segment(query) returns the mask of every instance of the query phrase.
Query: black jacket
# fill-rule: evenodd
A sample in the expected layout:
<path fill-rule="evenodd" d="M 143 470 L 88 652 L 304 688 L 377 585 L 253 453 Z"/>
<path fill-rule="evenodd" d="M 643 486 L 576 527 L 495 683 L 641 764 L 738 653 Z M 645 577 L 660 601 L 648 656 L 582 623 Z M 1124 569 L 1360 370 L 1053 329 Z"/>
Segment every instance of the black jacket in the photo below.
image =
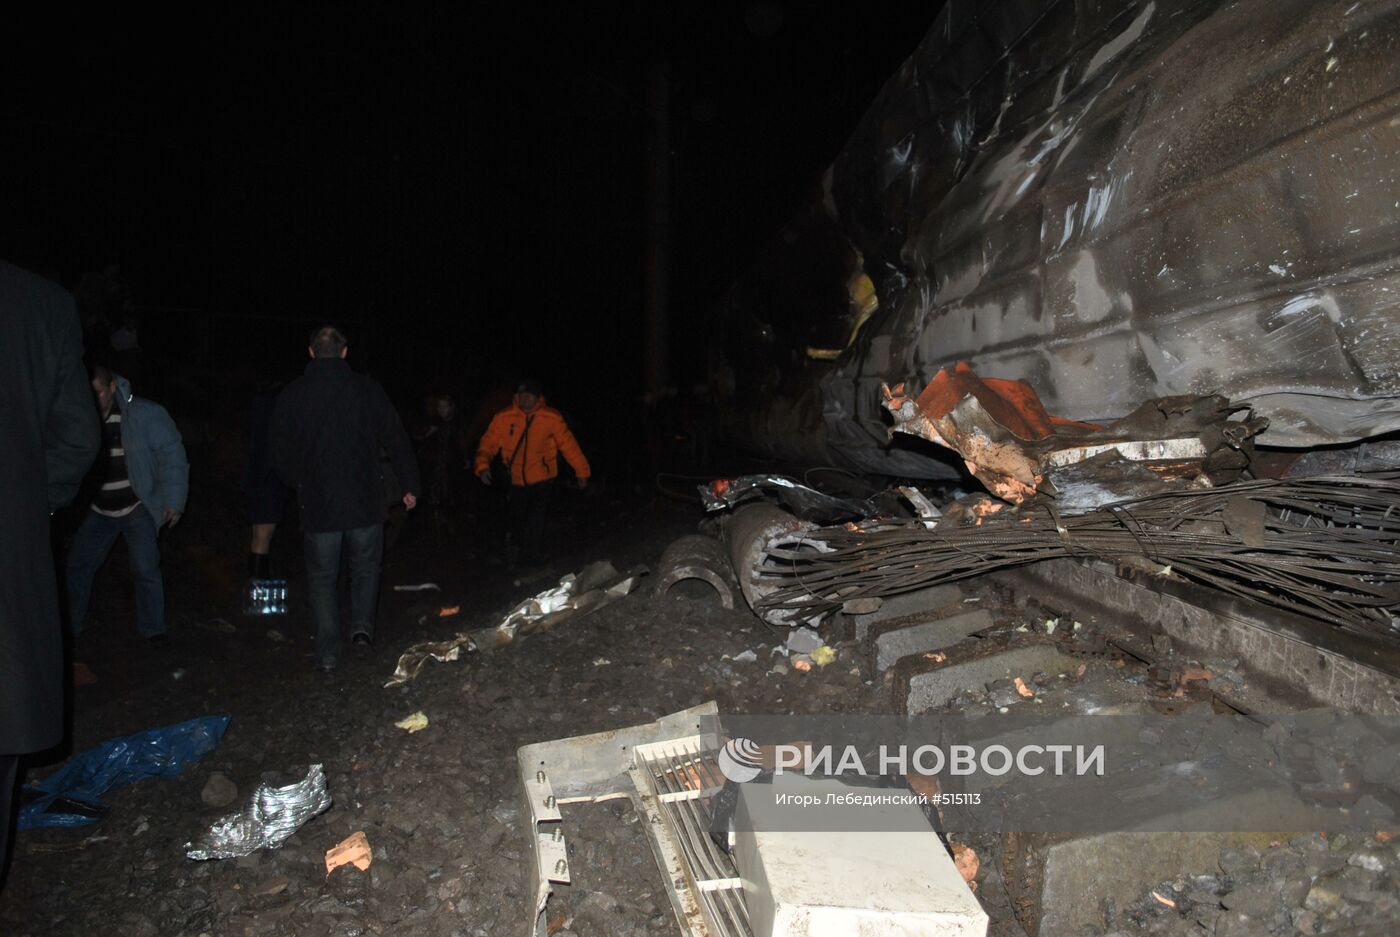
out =
<path fill-rule="evenodd" d="M 28 753 L 51 747 L 62 739 L 64 710 L 64 675 L 62 635 L 50 541 L 49 513 L 71 501 L 97 453 L 100 437 L 96 406 L 82 360 L 81 332 L 74 301 L 62 287 L 0 261 L 0 446 L 0 754 Z"/>
<path fill-rule="evenodd" d="M 387 504 L 380 449 L 387 450 L 398 482 L 396 496 L 420 493 L 417 463 L 400 418 L 377 381 L 353 371 L 343 359 L 313 359 L 303 374 L 280 393 L 273 413 L 271 443 L 274 466 L 282 480 L 298 492 L 305 532 L 330 532 L 372 526 L 385 521 Z"/>

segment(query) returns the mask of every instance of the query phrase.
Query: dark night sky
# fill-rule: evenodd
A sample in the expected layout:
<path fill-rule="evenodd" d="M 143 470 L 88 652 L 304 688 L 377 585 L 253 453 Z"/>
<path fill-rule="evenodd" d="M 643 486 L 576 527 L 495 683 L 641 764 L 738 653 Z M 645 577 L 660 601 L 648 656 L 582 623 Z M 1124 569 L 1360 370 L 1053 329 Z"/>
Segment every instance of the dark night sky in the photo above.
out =
<path fill-rule="evenodd" d="M 419 15 L 398 8 L 202 10 L 165 18 L 55 19 L 10 33 L 28 37 L 3 58 L 4 230 L 0 256 L 73 285 L 80 274 L 117 261 L 139 306 L 200 312 L 149 312 L 143 329 L 194 347 L 193 358 L 234 360 L 268 355 L 302 334 L 302 319 L 337 319 L 351 328 L 352 353 L 407 394 L 444 381 L 467 392 L 529 370 L 577 397 L 634 399 L 640 384 L 649 74 L 662 62 L 670 76 L 673 373 L 691 380 L 704 312 L 754 256 L 756 246 L 802 204 L 884 80 L 916 45 L 937 11 L 937 2 L 877 12 L 780 2 L 699 4 L 683 9 L 635 2 L 608 9 L 464 6 Z M 267 325 L 236 318 L 250 314 L 273 317 Z"/>

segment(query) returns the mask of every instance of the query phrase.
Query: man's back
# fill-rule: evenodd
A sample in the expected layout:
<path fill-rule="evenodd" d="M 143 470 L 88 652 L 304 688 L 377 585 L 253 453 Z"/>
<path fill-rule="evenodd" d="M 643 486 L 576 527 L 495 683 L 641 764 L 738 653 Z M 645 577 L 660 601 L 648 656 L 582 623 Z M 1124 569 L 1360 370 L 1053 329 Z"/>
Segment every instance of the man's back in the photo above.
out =
<path fill-rule="evenodd" d="M 81 334 L 73 300 L 61 287 L 7 264 L 0 262 L 0 438 L 6 441 L 0 449 L 0 550 L 0 736 L 0 754 L 34 751 L 56 743 L 61 735 L 63 707 L 61 633 L 49 540 L 49 513 L 72 499 L 99 446 L 97 416 L 82 360 Z"/>
<path fill-rule="evenodd" d="M 403 491 L 418 491 L 417 464 L 399 418 L 377 382 L 355 372 L 340 358 L 316 358 L 308 364 L 305 374 L 287 386 L 279 397 L 273 414 L 272 449 L 277 473 L 300 494 L 303 529 L 314 532 L 355 529 L 381 523 L 385 517 L 387 500 L 380 460 L 381 446 L 387 449 Z"/>

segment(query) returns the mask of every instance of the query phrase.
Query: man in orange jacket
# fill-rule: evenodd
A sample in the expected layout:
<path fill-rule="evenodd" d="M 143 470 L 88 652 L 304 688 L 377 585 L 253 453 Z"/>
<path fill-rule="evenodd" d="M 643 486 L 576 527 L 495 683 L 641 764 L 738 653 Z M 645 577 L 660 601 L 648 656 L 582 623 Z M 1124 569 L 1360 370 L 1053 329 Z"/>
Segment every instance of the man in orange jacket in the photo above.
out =
<path fill-rule="evenodd" d="M 498 455 L 510 481 L 511 534 L 507 544 L 507 560 L 513 567 L 521 553 L 535 561 L 543 556 L 548 500 L 558 473 L 558 456 L 562 454 L 577 476 L 579 489 L 586 488 L 591 473 L 589 465 L 562 415 L 556 410 L 547 406 L 539 382 L 526 380 L 517 385 L 513 405 L 495 414 L 479 444 L 474 461 L 474 472 L 485 485 L 493 483 L 492 462 Z"/>

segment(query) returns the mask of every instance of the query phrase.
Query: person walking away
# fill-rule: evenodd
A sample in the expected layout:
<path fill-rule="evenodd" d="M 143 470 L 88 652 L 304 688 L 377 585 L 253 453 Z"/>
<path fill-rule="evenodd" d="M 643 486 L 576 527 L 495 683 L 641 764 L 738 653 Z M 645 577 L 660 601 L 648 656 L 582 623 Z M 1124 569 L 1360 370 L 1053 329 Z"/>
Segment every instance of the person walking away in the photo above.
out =
<path fill-rule="evenodd" d="M 94 577 L 107 558 L 119 535 L 125 540 L 136 593 L 136 623 L 139 633 L 159 648 L 168 642 L 158 535 L 162 527 L 175 527 L 186 507 L 189 465 L 178 429 L 164 407 L 134 395 L 127 380 L 101 364 L 93 367 L 91 384 L 101 420 L 102 438 L 97 468 L 99 486 L 89 510 L 74 535 L 67 555 L 66 580 L 70 629 L 75 637 L 82 631 L 87 616 Z"/>
<path fill-rule="evenodd" d="M 458 421 L 455 401 L 451 395 L 443 394 L 431 397 L 429 422 L 420 435 L 419 450 L 427 505 L 433 522 L 435 541 L 440 545 L 446 537 L 455 537 L 458 505 L 457 491 L 459 478 L 464 477 L 469 464 L 467 442 Z"/>
<path fill-rule="evenodd" d="M 283 516 L 286 490 L 273 465 L 270 443 L 272 413 L 283 383 L 274 381 L 256 393 L 251 401 L 248 420 L 247 453 L 244 486 L 250 531 L 250 544 L 248 562 L 248 580 L 253 581 L 271 579 L 270 550 L 274 533 Z"/>
<path fill-rule="evenodd" d="M 545 557 L 544 539 L 550 495 L 558 474 L 558 458 L 561 453 L 576 475 L 580 489 L 586 489 L 591 472 L 589 463 L 560 412 L 547 406 L 541 385 L 534 380 L 524 380 L 517 386 L 512 405 L 496 414 L 481 439 L 474 461 L 474 470 L 478 478 L 489 487 L 493 481 L 493 459 L 501 461 L 498 470 L 508 475 L 511 485 L 508 497 L 512 528 L 507 543 L 507 563 L 513 568 L 523 554 L 536 563 Z"/>
<path fill-rule="evenodd" d="M 50 542 L 50 515 L 73 499 L 99 448 L 99 429 L 82 360 L 81 328 L 74 299 L 60 286 L 0 261 L 0 402 L 0 439 L 0 551 L 0 889 L 4 883 L 15 813 L 20 756 L 54 747 L 62 740 L 64 723 L 64 666 L 58 594 Z"/>
<path fill-rule="evenodd" d="M 418 469 L 409 438 L 398 415 L 378 382 L 349 368 L 347 339 L 337 328 L 327 325 L 311 333 L 308 350 L 311 359 L 303 375 L 285 387 L 273 410 L 271 442 L 274 465 L 280 478 L 299 493 L 310 606 L 315 624 L 317 667 L 328 674 L 338 666 L 342 647 L 336 587 L 342 550 L 348 554 L 351 602 L 350 625 L 352 643 L 363 653 L 372 649 L 384 543 L 385 501 L 380 449 L 387 450 L 405 509 L 414 509 L 420 488 Z"/>

